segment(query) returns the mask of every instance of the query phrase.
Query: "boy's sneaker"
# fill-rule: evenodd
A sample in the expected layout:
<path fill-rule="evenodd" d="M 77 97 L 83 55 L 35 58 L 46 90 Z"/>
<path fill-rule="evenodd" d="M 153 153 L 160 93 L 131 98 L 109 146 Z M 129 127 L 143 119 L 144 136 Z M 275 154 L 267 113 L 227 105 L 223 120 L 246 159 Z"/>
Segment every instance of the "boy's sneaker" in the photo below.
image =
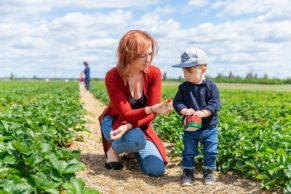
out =
<path fill-rule="evenodd" d="M 181 185 L 184 186 L 189 186 L 193 184 L 194 178 L 194 169 L 183 169 L 183 175 L 181 177 Z"/>
<path fill-rule="evenodd" d="M 204 171 L 203 169 L 203 174 L 204 184 L 208 184 L 206 185 L 213 184 L 215 182 L 213 174 L 213 170 L 209 169 L 205 169 Z"/>

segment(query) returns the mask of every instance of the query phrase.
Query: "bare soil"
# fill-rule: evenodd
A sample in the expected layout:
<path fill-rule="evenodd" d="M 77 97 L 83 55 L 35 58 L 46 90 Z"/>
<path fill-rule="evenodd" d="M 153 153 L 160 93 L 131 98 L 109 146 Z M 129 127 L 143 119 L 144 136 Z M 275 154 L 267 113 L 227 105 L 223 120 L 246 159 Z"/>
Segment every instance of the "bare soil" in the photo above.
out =
<path fill-rule="evenodd" d="M 181 168 L 179 164 L 181 158 L 171 159 L 167 168 L 165 176 L 161 177 L 150 177 L 143 174 L 139 171 L 138 165 L 135 160 L 127 161 L 123 161 L 125 165 L 124 169 L 115 171 L 107 170 L 104 166 L 105 159 L 101 141 L 100 128 L 98 118 L 106 106 L 96 99 L 92 94 L 82 91 L 80 94 L 83 105 L 87 112 L 85 117 L 86 123 L 86 127 L 92 132 L 90 133 L 81 132 L 79 135 L 83 137 L 83 141 L 75 141 L 73 144 L 73 149 L 81 149 L 81 161 L 86 165 L 86 169 L 78 173 L 77 176 L 82 178 L 86 183 L 87 186 L 97 189 L 101 193 L 154 193 L 180 193 L 214 193 L 219 194 L 250 193 L 254 194 L 269 193 L 259 188 L 261 187 L 258 182 L 248 179 L 243 178 L 237 175 L 231 173 L 225 174 L 219 173 L 215 173 L 216 181 L 215 185 L 203 185 L 202 178 L 201 170 L 195 173 L 196 178 L 193 186 L 183 187 L 180 184 L 180 178 Z M 170 143 L 165 143 L 168 152 L 170 151 L 171 147 Z"/>

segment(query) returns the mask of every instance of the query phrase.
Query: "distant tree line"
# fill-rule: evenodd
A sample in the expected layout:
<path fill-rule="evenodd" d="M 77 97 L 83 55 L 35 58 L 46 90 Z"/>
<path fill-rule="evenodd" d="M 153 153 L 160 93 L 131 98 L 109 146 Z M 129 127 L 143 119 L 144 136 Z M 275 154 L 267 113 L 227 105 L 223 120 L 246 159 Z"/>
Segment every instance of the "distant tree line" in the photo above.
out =
<path fill-rule="evenodd" d="M 235 75 L 231 72 L 227 75 L 219 74 L 215 77 L 205 76 L 217 83 L 246 83 L 265 84 L 291 84 L 291 78 L 280 79 L 278 78 L 269 78 L 267 74 L 264 74 L 263 77 L 259 77 L 255 72 L 255 74 L 251 72 L 249 73 L 244 77 L 236 75 Z M 174 78 L 168 78 L 166 72 L 164 72 L 163 75 L 163 81 L 183 81 L 183 77 L 181 76 L 178 77 L 178 79 Z"/>
<path fill-rule="evenodd" d="M 263 77 L 259 77 L 255 72 L 255 74 L 251 72 L 249 73 L 244 77 L 236 75 L 235 75 L 231 72 L 230 71 L 228 75 L 219 74 L 215 77 L 206 76 L 210 79 L 216 82 L 217 83 L 245 83 L 266 84 L 291 84 L 291 78 L 280 79 L 278 78 L 269 78 L 267 74 L 264 74 Z M 171 78 L 167 76 L 167 72 L 163 72 L 162 77 L 163 81 L 177 81 L 181 82 L 185 79 L 181 76 L 177 78 Z M 47 78 L 40 78 L 36 76 L 34 76 L 31 78 L 24 78 L 16 77 L 12 72 L 8 78 L 8 79 L 13 80 L 31 79 L 36 80 L 43 80 Z M 71 80 L 77 80 L 80 78 L 50 78 L 50 80 L 62 80 L 66 79 Z M 103 78 L 92 78 L 93 81 L 103 80 Z"/>

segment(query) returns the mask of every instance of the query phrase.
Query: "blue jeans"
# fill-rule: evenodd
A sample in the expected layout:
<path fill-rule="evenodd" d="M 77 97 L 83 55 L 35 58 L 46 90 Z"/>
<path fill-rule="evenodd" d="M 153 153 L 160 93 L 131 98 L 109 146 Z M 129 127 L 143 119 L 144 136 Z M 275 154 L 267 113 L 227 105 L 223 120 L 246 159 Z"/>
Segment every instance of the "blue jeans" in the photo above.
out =
<path fill-rule="evenodd" d="M 110 132 L 112 129 L 112 116 L 106 115 L 102 121 L 102 132 L 104 136 L 107 141 L 111 142 L 113 151 L 114 149 L 118 154 L 126 152 L 127 153 L 135 153 L 138 162 L 141 170 L 144 174 L 151 176 L 163 176 L 165 172 L 165 165 L 162 158 L 160 153 L 154 143 L 146 139 L 144 132 L 139 128 L 135 128 L 131 129 L 124 134 L 120 139 L 116 140 L 110 140 Z"/>
<path fill-rule="evenodd" d="M 184 132 L 183 138 L 184 148 L 182 154 L 182 162 L 183 168 L 195 169 L 195 162 L 194 158 L 198 155 L 198 145 L 199 141 L 201 143 L 203 147 L 202 151 L 204 158 L 203 165 L 203 169 L 210 169 L 215 170 L 216 168 L 216 158 L 218 155 L 217 144 L 218 146 L 218 129 L 216 128 L 209 128 L 207 129 L 201 129 L 193 132 L 185 131 Z"/>
<path fill-rule="evenodd" d="M 90 91 L 90 79 L 85 79 L 84 81 L 86 90 L 89 91 Z"/>

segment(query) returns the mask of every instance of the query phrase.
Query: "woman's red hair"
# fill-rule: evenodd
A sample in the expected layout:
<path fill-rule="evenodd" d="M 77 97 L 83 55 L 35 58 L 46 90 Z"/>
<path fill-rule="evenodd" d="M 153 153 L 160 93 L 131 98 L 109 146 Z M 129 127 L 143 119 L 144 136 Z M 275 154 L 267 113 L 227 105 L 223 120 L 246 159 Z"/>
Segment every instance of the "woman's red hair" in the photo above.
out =
<path fill-rule="evenodd" d="M 153 37 L 152 37 L 146 32 L 139 30 L 130 30 L 122 37 L 119 43 L 117 54 L 118 59 L 117 64 L 117 69 L 121 77 L 122 77 L 124 81 L 128 75 L 129 68 L 129 64 L 134 60 L 146 53 L 150 46 L 152 47 L 152 54 L 150 62 L 152 62 L 155 53 L 157 53 L 158 47 L 157 43 Z"/>

